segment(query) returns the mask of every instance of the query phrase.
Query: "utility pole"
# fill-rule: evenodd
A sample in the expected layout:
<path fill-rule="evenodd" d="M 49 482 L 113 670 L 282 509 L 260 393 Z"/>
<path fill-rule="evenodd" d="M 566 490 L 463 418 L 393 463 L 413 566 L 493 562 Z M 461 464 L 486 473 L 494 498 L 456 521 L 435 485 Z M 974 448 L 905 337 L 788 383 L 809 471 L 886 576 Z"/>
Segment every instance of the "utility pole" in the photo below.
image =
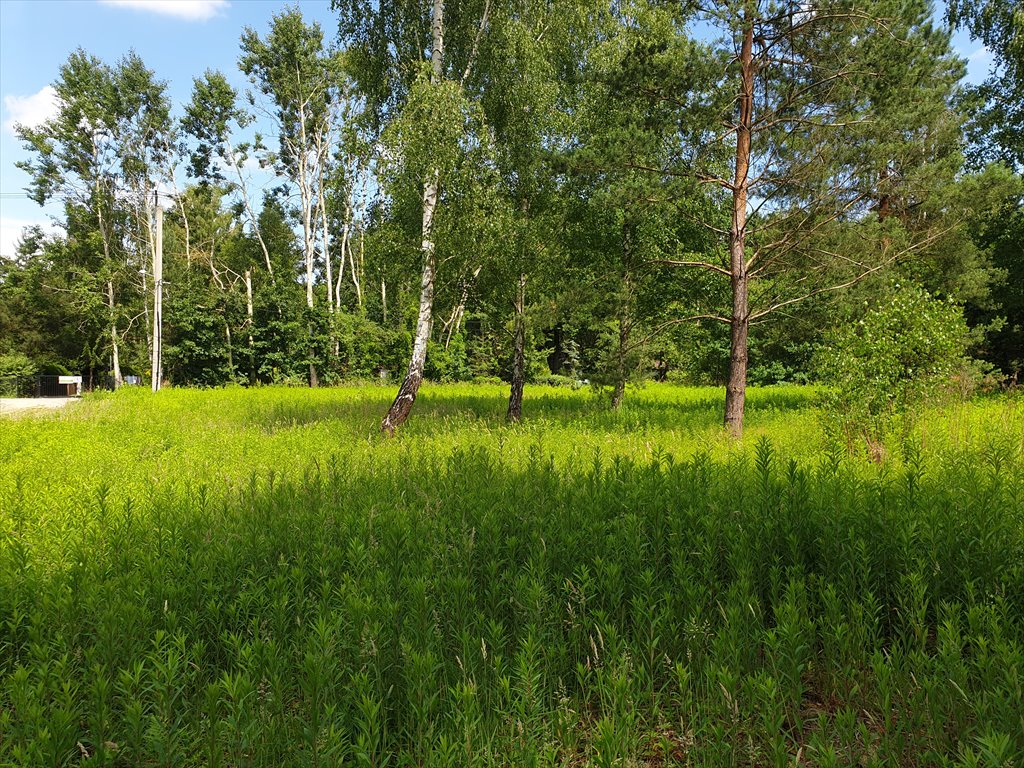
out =
<path fill-rule="evenodd" d="M 156 192 L 156 226 L 155 245 L 153 253 L 154 301 L 152 356 L 152 391 L 156 393 L 160 389 L 162 377 L 162 281 L 163 259 L 163 210 L 159 202 L 159 193 Z"/>

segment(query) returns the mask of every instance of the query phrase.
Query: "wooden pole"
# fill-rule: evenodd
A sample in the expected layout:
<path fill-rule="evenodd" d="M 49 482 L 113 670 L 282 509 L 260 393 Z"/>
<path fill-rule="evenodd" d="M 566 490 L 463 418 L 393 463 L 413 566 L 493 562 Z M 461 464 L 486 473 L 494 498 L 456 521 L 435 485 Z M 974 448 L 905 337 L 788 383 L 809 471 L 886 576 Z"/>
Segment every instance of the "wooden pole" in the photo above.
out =
<path fill-rule="evenodd" d="M 157 196 L 155 245 L 153 255 L 154 299 L 152 362 L 152 391 L 157 392 L 160 388 L 162 377 L 162 280 L 163 258 L 163 210 L 159 204 L 159 196 Z"/>

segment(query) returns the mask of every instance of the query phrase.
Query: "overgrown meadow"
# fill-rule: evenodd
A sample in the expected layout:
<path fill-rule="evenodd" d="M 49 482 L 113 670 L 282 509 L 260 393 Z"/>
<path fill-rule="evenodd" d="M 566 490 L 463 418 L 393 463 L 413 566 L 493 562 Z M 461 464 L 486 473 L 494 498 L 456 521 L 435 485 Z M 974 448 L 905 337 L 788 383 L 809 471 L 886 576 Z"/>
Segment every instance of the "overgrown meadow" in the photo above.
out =
<path fill-rule="evenodd" d="M 379 388 L 127 391 L 89 398 L 59 415 L 0 422 L 0 764 L 158 766 L 1021 766 L 1024 759 L 1024 409 L 1018 396 L 987 400 L 928 413 L 916 427 L 891 435 L 880 464 L 825 440 L 809 389 L 752 390 L 743 443 L 727 441 L 719 426 L 722 391 L 653 386 L 631 393 L 618 413 L 586 390 L 528 389 L 522 426 L 504 425 L 504 388 L 425 386 L 408 427 L 394 441 L 379 438 L 376 425 L 394 392 Z"/>

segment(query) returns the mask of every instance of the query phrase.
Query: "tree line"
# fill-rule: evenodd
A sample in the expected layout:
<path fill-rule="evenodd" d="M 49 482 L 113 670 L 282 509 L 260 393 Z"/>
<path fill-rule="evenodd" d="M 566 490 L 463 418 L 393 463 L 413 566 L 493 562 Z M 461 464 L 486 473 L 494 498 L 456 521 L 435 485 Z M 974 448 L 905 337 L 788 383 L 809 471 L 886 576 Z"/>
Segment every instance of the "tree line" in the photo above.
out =
<path fill-rule="evenodd" d="M 726 385 L 725 426 L 741 433 L 747 383 L 805 382 L 819 374 L 821 353 L 878 307 L 907 290 L 962 311 L 977 371 L 1015 380 L 1024 362 L 1024 141 L 1021 129 L 1024 33 L 1008 0 L 957 0 L 939 24 L 925 0 L 731 0 L 708 5 L 658 1 L 332 0 L 339 27 L 327 31 L 285 7 L 264 30 L 245 29 L 237 63 L 249 86 L 240 93 L 223 72 L 209 71 L 195 80 L 188 104 L 172 105 L 165 83 L 133 52 L 112 65 L 78 49 L 56 77 L 59 113 L 40 127 L 17 129 L 27 148 L 31 197 L 63 207 L 59 235 L 26 230 L 15 260 L 0 263 L 0 369 L 76 372 L 120 386 L 126 374 L 148 374 L 152 361 L 156 207 L 166 208 L 163 236 L 163 375 L 175 385 L 323 383 L 393 376 L 402 382 L 381 428 L 391 435 L 408 418 L 423 378 L 509 382 L 508 419 L 520 420 L 525 384 L 588 382 L 605 387 L 618 407 L 631 380 L 655 377 Z M 965 66 L 949 42 L 954 26 L 966 28 L 995 53 L 993 77 L 977 88 L 963 85 Z M 273 176 L 271 190 L 258 189 L 253 177 Z"/>

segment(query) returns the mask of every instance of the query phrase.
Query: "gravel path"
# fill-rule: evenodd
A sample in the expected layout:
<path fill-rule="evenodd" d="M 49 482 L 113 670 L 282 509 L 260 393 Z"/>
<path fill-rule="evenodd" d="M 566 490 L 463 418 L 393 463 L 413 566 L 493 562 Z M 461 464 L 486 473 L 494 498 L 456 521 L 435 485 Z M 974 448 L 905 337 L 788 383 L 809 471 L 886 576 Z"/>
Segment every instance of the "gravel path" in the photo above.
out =
<path fill-rule="evenodd" d="M 15 416 L 31 414 L 37 414 L 58 409 L 79 398 L 61 397 L 50 397 L 46 398 L 0 398 L 0 417 L 7 416 Z"/>

